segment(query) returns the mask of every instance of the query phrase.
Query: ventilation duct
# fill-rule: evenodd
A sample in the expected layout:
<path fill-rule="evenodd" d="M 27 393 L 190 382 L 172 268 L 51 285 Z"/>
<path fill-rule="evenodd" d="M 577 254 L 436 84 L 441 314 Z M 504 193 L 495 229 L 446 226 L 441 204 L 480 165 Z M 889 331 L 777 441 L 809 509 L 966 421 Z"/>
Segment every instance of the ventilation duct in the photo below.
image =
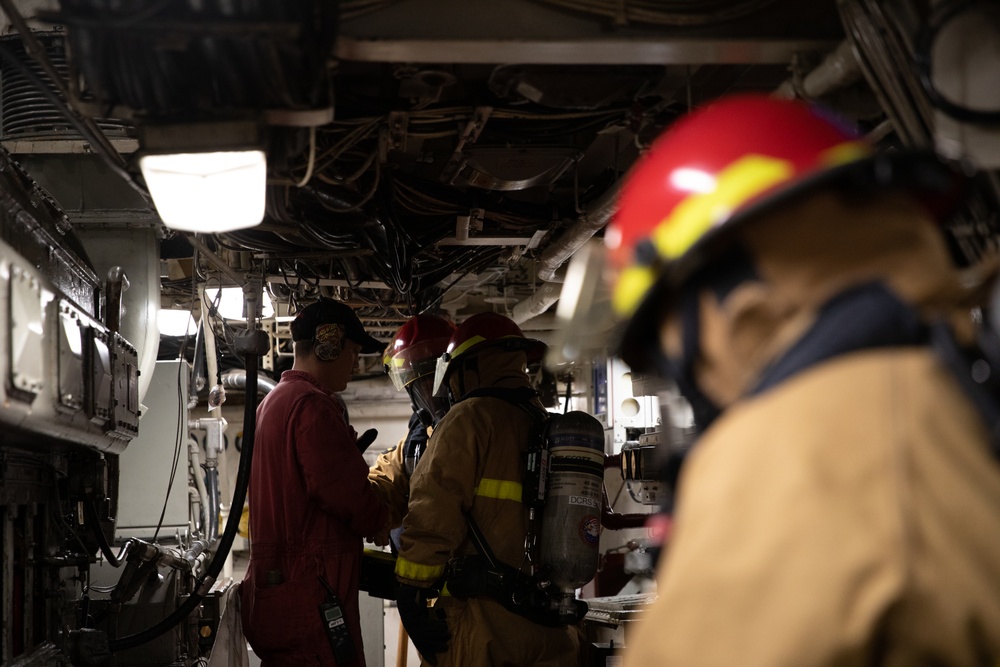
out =
<path fill-rule="evenodd" d="M 131 287 L 122 294 L 123 313 L 119 333 L 138 353 L 138 395 L 140 402 L 150 382 L 159 340 L 156 318 L 159 307 L 159 243 L 148 208 L 118 175 L 106 169 L 92 153 L 90 144 L 66 118 L 64 114 L 16 64 L 3 57 L 0 61 L 0 140 L 6 148 L 56 202 L 74 225 L 99 280 L 103 282 L 113 267 L 122 267 Z M 63 33 L 35 33 L 34 37 L 44 48 L 49 61 L 65 82 L 70 73 Z M 120 119 L 95 119 L 97 126 L 119 151 L 135 150 L 139 144 L 129 137 L 131 127 Z M 17 57 L 33 75 L 53 88 L 50 77 L 28 53 L 18 36 L 0 38 L 0 46 Z"/>
<path fill-rule="evenodd" d="M 66 152 L 85 153 L 84 138 L 70 124 L 63 113 L 45 97 L 35 84 L 9 62 L 3 59 L 0 63 L 0 139 L 11 153 L 61 153 Z M 69 77 L 69 67 L 67 62 L 65 42 L 61 33 L 35 34 L 52 64 L 66 81 Z M 101 118 L 96 120 L 97 125 L 121 150 L 134 150 L 138 144 L 129 138 L 132 129 L 124 120 Z M 23 43 L 18 36 L 0 37 L 0 44 L 21 59 L 27 68 L 45 82 L 51 81 L 39 64 L 26 53 Z"/>

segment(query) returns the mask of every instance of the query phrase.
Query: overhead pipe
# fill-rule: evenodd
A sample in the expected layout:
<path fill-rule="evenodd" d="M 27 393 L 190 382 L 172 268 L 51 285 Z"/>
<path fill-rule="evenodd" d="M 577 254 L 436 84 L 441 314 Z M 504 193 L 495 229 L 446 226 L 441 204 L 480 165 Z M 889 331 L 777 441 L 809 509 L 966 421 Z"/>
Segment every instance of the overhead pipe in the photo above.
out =
<path fill-rule="evenodd" d="M 861 68 L 852 46 L 848 40 L 844 40 L 824 58 L 822 62 L 803 76 L 795 76 L 786 80 L 771 94 L 775 97 L 785 99 L 815 99 L 835 90 L 851 85 L 862 78 Z"/>
<path fill-rule="evenodd" d="M 221 377 L 221 381 L 224 387 L 233 389 L 242 390 L 246 390 L 247 374 L 246 370 L 233 368 L 224 372 Z M 258 391 L 261 396 L 265 395 L 274 389 L 277 383 L 272 379 L 262 374 L 258 374 L 256 383 Z"/>
<path fill-rule="evenodd" d="M 616 184 L 591 203 L 570 227 L 544 250 L 538 260 L 538 278 L 545 282 L 533 295 L 513 306 L 511 310 L 511 318 L 519 325 L 544 312 L 559 299 L 561 278 L 557 276 L 558 269 L 576 252 L 599 231 L 604 228 L 616 211 L 620 187 Z"/>
<path fill-rule="evenodd" d="M 583 211 L 571 228 L 551 243 L 540 256 L 539 263 L 538 278 L 546 282 L 559 282 L 555 273 L 570 257 L 607 224 L 617 209 L 617 202 L 621 187 L 617 185 L 610 188 Z"/>
<path fill-rule="evenodd" d="M 531 296 L 514 305 L 511 311 L 511 319 L 519 325 L 547 311 L 560 297 L 561 283 L 544 283 Z"/>
<path fill-rule="evenodd" d="M 201 239 L 198 234 L 188 234 L 184 236 L 190 244 L 208 261 L 229 278 L 237 285 L 243 285 L 246 281 L 246 276 L 242 275 L 230 266 L 213 252 Z"/>

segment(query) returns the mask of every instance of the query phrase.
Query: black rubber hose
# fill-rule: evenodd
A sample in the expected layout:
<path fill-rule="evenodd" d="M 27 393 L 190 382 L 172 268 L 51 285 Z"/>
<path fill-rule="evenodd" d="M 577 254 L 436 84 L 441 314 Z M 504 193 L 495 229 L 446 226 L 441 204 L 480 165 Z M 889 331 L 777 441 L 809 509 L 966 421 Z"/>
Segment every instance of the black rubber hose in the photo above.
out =
<path fill-rule="evenodd" d="M 129 547 L 128 543 L 123 547 L 117 556 L 115 556 L 110 545 L 105 536 L 101 527 L 96 505 L 92 499 L 88 499 L 84 506 L 87 520 L 91 525 L 91 529 L 96 538 L 101 552 L 109 564 L 116 568 L 120 566 Z"/>
<path fill-rule="evenodd" d="M 206 515 L 206 523 L 204 530 L 209 544 L 213 543 L 218 536 L 219 512 L 219 473 L 218 468 L 210 468 L 205 471 L 206 475 L 206 499 L 207 505 L 205 513 Z"/>
<path fill-rule="evenodd" d="M 133 648 L 155 639 L 185 619 L 204 599 L 223 567 L 238 531 L 241 515 L 239 511 L 233 511 L 229 516 L 221 540 L 210 564 L 191 595 L 173 612 L 155 625 L 138 633 L 109 641 L 109 650 L 113 652 Z M 240 508 L 244 506 L 249 482 L 255 431 L 257 392 L 258 358 L 252 351 L 244 357 L 247 376 L 245 399 L 243 448 L 231 508 Z"/>
<path fill-rule="evenodd" d="M 198 396 L 198 383 L 199 379 L 206 379 L 206 373 L 202 370 L 205 365 L 205 356 L 206 352 L 204 338 L 204 330 L 205 324 L 202 320 L 198 326 L 194 343 L 194 352 L 192 364 L 192 371 L 189 384 L 189 394 L 192 396 Z M 186 358 L 186 351 L 182 350 L 181 356 Z M 183 341 L 187 343 L 187 335 Z"/>

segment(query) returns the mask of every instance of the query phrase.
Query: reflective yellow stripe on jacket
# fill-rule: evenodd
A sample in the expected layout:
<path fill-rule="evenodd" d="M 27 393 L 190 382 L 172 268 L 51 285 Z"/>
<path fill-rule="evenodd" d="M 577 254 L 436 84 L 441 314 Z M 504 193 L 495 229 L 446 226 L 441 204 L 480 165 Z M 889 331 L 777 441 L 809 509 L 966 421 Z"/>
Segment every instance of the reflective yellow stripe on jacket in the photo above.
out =
<path fill-rule="evenodd" d="M 519 502 L 522 500 L 522 484 L 518 482 L 514 482 L 495 479 L 483 478 L 475 490 L 476 496 L 505 500 L 511 500 Z"/>
<path fill-rule="evenodd" d="M 475 495 L 481 497 L 522 502 L 522 483 L 495 479 L 483 478 L 475 490 Z M 445 569 L 445 565 L 426 565 L 410 561 L 400 555 L 396 560 L 395 574 L 401 578 L 418 581 L 432 582 L 440 578 Z"/>
<path fill-rule="evenodd" d="M 435 566 L 419 564 L 399 556 L 396 561 L 395 570 L 396 575 L 403 578 L 417 581 L 432 582 L 440 578 L 445 569 L 445 565 L 439 565 Z"/>

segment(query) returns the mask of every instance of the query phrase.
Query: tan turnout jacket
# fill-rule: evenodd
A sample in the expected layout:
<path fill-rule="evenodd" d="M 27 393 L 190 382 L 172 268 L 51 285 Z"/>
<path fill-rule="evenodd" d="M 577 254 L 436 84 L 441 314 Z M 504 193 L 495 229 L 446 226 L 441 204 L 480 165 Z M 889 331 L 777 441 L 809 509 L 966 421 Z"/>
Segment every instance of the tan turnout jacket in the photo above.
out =
<path fill-rule="evenodd" d="M 706 292 L 702 298 L 703 358 L 696 371 L 699 384 L 726 410 L 700 439 L 682 474 L 674 534 L 659 567 L 657 602 L 627 639 L 626 666 L 731 667 L 968 666 L 997 664 L 1000 659 L 1000 467 L 990 450 L 986 426 L 951 374 L 928 347 L 862 349 L 819 364 L 756 396 L 744 397 L 767 364 L 782 354 L 810 325 L 820 304 L 849 286 L 878 279 L 925 316 L 950 319 L 960 339 L 970 336 L 969 294 L 962 285 L 934 225 L 907 199 L 891 197 L 856 208 L 821 195 L 767 219 L 748 224 L 742 236 L 762 279 L 739 287 L 721 304 Z M 660 336 L 667 348 L 677 350 L 678 324 L 668 321 Z"/>
<path fill-rule="evenodd" d="M 527 510 L 521 502 L 522 456 L 530 441 L 532 417 L 524 410 L 496 397 L 469 398 L 455 405 L 439 423 L 426 450 L 410 481 L 410 499 L 396 571 L 399 580 L 417 586 L 429 586 L 441 576 L 450 557 L 477 553 L 469 539 L 464 511 L 472 514 L 499 560 L 517 568 L 523 565 Z M 452 637 L 448 651 L 438 656 L 438 667 L 465 667 L 476 665 L 576 667 L 578 646 L 576 629 L 543 627 L 511 612 L 492 599 L 480 597 L 463 600 L 442 595 L 434 608 L 444 609 Z M 528 385 L 524 352 L 480 352 L 477 372 L 468 373 L 464 387 L 468 391 L 480 386 L 516 388 Z"/>

